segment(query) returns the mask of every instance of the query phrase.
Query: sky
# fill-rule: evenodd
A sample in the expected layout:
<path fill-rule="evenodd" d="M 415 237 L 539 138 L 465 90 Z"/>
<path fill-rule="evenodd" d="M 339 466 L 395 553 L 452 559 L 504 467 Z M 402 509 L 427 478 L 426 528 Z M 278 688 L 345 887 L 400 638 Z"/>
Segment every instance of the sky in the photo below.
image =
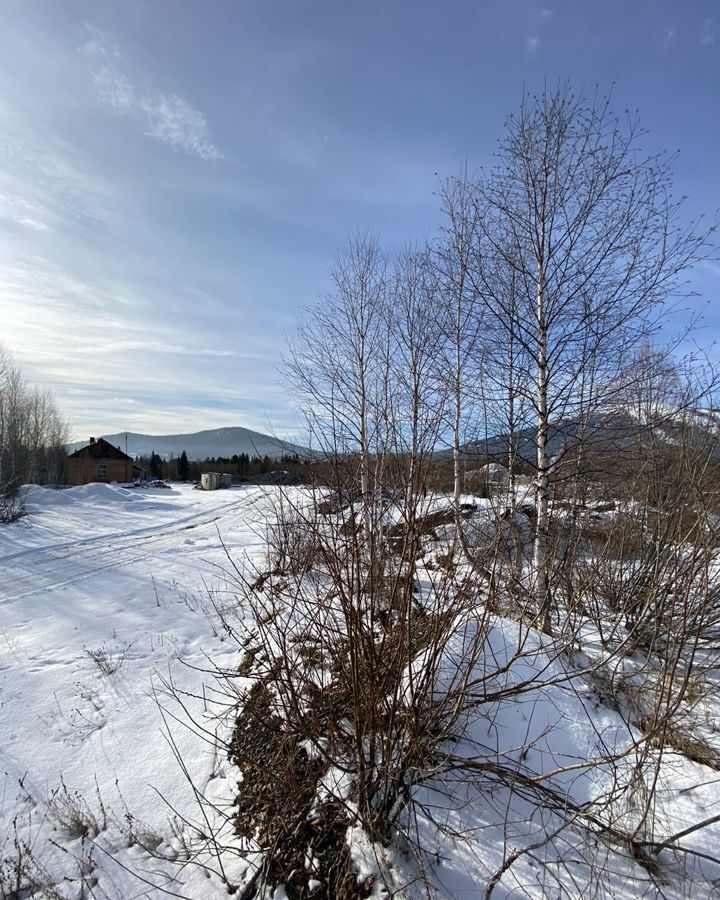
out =
<path fill-rule="evenodd" d="M 350 232 L 370 228 L 390 247 L 433 237 L 440 219 L 436 194 L 440 178 L 489 165 L 506 115 L 517 110 L 524 92 L 568 79 L 577 91 L 612 90 L 615 109 L 637 109 L 646 128 L 648 150 L 680 150 L 675 167 L 677 194 L 687 195 L 686 216 L 714 218 L 720 205 L 720 3 L 707 0 L 547 0 L 547 5 L 519 0 L 126 0 L 0 0 L 0 340 L 11 350 L 30 382 L 51 388 L 75 438 L 127 430 L 160 434 L 236 425 L 289 437 L 303 434 L 292 396 L 279 371 L 282 350 L 304 307 L 327 294 L 332 260 Z M 705 261 L 690 274 L 704 318 L 697 340 L 707 345 L 720 336 L 720 264 Z"/>

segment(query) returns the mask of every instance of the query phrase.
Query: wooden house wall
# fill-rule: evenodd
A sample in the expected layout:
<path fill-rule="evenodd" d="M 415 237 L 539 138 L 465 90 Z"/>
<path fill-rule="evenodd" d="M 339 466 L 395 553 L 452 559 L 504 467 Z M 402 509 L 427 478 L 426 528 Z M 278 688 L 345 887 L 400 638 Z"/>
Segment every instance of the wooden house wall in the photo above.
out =
<path fill-rule="evenodd" d="M 66 482 L 70 485 L 86 484 L 96 482 L 108 483 L 113 482 L 126 482 L 133 479 L 133 464 L 131 460 L 123 459 L 95 458 L 86 458 L 71 457 L 66 460 Z M 99 467 L 104 467 L 104 475 Z"/>

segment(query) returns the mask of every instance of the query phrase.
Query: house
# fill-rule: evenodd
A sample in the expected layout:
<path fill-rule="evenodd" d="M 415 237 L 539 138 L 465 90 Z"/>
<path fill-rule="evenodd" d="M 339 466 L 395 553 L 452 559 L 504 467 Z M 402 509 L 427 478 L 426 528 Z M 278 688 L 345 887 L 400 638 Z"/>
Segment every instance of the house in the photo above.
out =
<path fill-rule="evenodd" d="M 481 467 L 467 472 L 465 476 L 465 489 L 474 493 L 478 493 L 483 496 L 490 496 L 502 491 L 507 491 L 510 483 L 510 474 L 507 468 L 500 464 L 491 462 Z"/>
<path fill-rule="evenodd" d="M 144 478 L 144 470 L 136 466 L 133 459 L 117 447 L 102 438 L 98 439 L 91 437 L 88 445 L 69 455 L 66 461 L 66 483 L 70 485 L 79 485 L 94 482 L 120 482 L 127 483 L 139 478 Z"/>

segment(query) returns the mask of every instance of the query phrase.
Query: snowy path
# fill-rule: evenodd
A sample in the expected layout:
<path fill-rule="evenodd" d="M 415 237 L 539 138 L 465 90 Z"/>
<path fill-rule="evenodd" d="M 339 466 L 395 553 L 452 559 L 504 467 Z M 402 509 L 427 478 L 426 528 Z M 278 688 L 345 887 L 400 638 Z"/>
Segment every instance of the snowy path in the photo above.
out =
<path fill-rule="evenodd" d="M 243 523 L 252 507 L 252 493 L 227 503 L 218 514 L 209 516 L 206 510 L 182 517 L 170 526 L 159 530 L 158 524 L 96 536 L 15 552 L 0 557 L 0 569 L 3 574 L 3 591 L 0 606 L 34 594 L 59 588 L 87 578 L 93 578 L 102 570 L 119 568 L 163 556 L 169 550 L 180 547 L 186 551 L 197 543 L 207 539 L 229 523 Z M 183 532 L 199 529 L 200 538 L 183 538 Z"/>
<path fill-rule="evenodd" d="M 53 879 L 72 878 L 62 896 L 75 897 L 69 854 L 58 852 L 52 841 L 63 841 L 46 803 L 64 784 L 71 794 L 76 791 L 95 810 L 101 801 L 120 818 L 128 811 L 170 845 L 169 821 L 173 815 L 158 794 L 183 814 L 194 818 L 193 798 L 163 734 L 163 719 L 152 691 L 158 687 L 158 674 L 171 679 L 180 689 L 202 696 L 208 657 L 219 665 L 235 665 L 237 648 L 224 643 L 208 615 L 207 589 L 224 590 L 222 571 L 230 566 L 223 543 L 234 559 L 262 552 L 258 533 L 268 495 L 251 488 L 205 493 L 182 486 L 160 491 L 126 491 L 101 484 L 59 492 L 33 488 L 28 495 L 28 517 L 0 530 L 0 720 L 4 737 L 0 745 L 0 834 L 12 835 L 11 821 L 17 816 L 22 834 L 32 835 L 35 854 Z M 215 759 L 211 749 L 182 728 L 172 735 L 196 782 L 204 787 L 212 775 L 226 774 L 224 761 Z M 120 867 L 109 858 L 95 861 L 105 897 L 134 896 Z M 0 838 L 0 857 L 10 852 L 9 838 Z M 92 655 L 106 661 L 113 672 L 104 672 Z M 72 837 L 62 845 L 77 854 Z M 232 797 L 232 782 L 226 781 L 225 797 Z M 212 896 L 205 881 L 202 896 Z"/>

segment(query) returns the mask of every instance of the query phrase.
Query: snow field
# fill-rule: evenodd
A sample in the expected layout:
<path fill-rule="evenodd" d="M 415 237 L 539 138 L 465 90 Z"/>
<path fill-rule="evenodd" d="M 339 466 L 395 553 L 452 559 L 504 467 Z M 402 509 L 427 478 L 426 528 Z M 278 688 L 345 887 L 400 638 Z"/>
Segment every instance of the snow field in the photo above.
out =
<path fill-rule="evenodd" d="M 202 852 L 198 832 L 224 825 L 210 803 L 231 815 L 237 774 L 214 744 L 214 733 L 226 739 L 232 726 L 230 710 L 216 705 L 214 669 L 236 671 L 240 654 L 237 644 L 227 639 L 213 606 L 236 603 L 232 564 L 266 569 L 265 523 L 277 500 L 277 489 L 242 488 L 204 493 L 179 484 L 168 490 L 130 490 L 105 484 L 59 491 L 32 487 L 26 495 L 27 517 L 0 530 L 0 718 L 0 888 L 6 889 L 18 871 L 34 887 L 30 896 L 109 900 L 170 894 L 195 900 L 228 896 L 224 879 L 238 883 L 246 865 L 232 852 L 235 839 L 227 824 L 221 834 L 226 850 L 218 859 Z M 573 670 L 574 660 L 556 655 L 551 639 L 515 621 L 481 611 L 464 618 L 446 646 L 437 689 L 452 687 L 468 645 L 482 632 L 482 653 L 473 674 L 478 705 L 469 708 L 448 754 L 477 768 L 477 777 L 454 777 L 450 770 L 415 787 L 412 828 L 424 850 L 420 858 L 370 844 L 360 826 L 348 827 L 347 840 L 360 877 L 376 874 L 379 853 L 406 897 L 465 898 L 483 897 L 492 875 L 513 862 L 493 889 L 492 897 L 687 898 L 716 895 L 720 866 L 694 853 L 714 857 L 720 826 L 713 821 L 659 854 L 663 877 L 654 880 L 622 850 L 597 842 L 587 830 L 567 824 L 567 810 L 552 805 L 565 799 L 579 809 L 589 809 L 619 783 L 631 784 L 638 730 L 604 698 L 601 685 Z M 666 749 L 657 774 L 656 833 L 670 836 L 718 814 L 718 771 Z M 720 750 L 720 704 L 711 670 L 687 726 L 702 731 L 708 745 Z M 606 651 L 589 621 L 583 628 L 577 668 L 596 663 Z M 317 795 L 349 796 L 349 778 L 331 769 L 321 778 Z M 483 538 L 493 530 L 491 509 L 483 501 L 466 527 Z M 632 819 L 632 795 L 602 813 L 621 827 Z M 276 627 L 303 630 L 302 605 L 288 608 Z M 611 662 L 631 678 L 643 661 L 619 656 Z M 518 773 L 518 784 L 488 776 L 487 764 Z M 423 598 L 432 596 L 432 573 L 418 572 Z M 428 511 L 448 505 L 443 498 L 431 500 Z M 553 802 L 537 803 L 538 791 L 546 790 Z M 427 888 L 418 879 L 420 864 L 426 866 Z M 321 688 L 328 676 L 320 667 L 315 674 Z M 617 754 L 615 764 L 588 764 Z M 717 651 L 707 647 L 708 660 L 717 666 Z M 309 585 L 307 599 L 317 615 Z"/>
<path fill-rule="evenodd" d="M 153 885 L 177 879 L 172 890 L 189 897 L 227 896 L 199 870 L 153 859 L 137 845 L 128 848 L 129 821 L 141 823 L 148 842 L 162 854 L 182 857 L 182 841 L 194 842 L 193 830 L 183 819 L 196 821 L 200 815 L 195 796 L 175 757 L 176 751 L 196 787 L 209 788 L 227 805 L 232 802 L 234 784 L 226 762 L 209 745 L 170 717 L 181 713 L 162 683 L 172 682 L 196 718 L 213 728 L 212 705 L 201 699 L 214 685 L 208 660 L 219 667 L 236 665 L 237 648 L 226 642 L 213 617 L 207 591 L 225 591 L 223 572 L 230 565 L 218 535 L 236 558 L 264 552 L 255 527 L 262 519 L 263 494 L 254 488 L 202 493 L 180 484 L 169 490 L 132 490 L 96 484 L 59 491 L 35 487 L 27 490 L 27 517 L 0 530 L 0 712 L 3 735 L 0 751 L 0 853 L 9 871 L 22 854 L 36 885 L 54 884 L 62 897 L 79 897 L 92 881 L 96 897 L 135 897 L 144 885 L 130 873 L 142 870 Z M 84 809 L 89 833 L 82 836 L 68 819 L 81 818 Z"/>

